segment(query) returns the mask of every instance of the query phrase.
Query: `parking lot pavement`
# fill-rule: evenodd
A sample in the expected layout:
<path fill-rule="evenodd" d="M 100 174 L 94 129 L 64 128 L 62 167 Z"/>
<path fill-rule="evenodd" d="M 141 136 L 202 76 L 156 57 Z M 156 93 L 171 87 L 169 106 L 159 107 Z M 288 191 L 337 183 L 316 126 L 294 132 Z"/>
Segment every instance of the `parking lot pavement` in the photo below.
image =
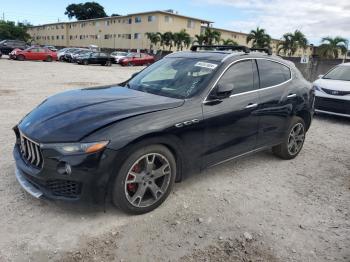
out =
<path fill-rule="evenodd" d="M 11 129 L 22 117 L 48 96 L 69 89 L 122 82 L 141 68 L 91 66 L 85 66 L 63 63 L 26 62 L 12 61 L 2 58 L 0 62 L 0 143 L 2 151 L 0 162 L 0 261 L 169 261 L 202 261 L 206 259 L 213 261 L 317 261 L 350 261 L 350 120 L 324 116 L 316 116 L 308 133 L 304 148 L 295 160 L 283 161 L 276 158 L 268 151 L 226 163 L 197 174 L 176 185 L 174 191 L 161 207 L 151 213 L 139 216 L 127 216 L 108 204 L 106 208 L 87 204 L 79 205 L 33 199 L 21 189 L 15 179 L 12 155 L 14 135 Z"/>

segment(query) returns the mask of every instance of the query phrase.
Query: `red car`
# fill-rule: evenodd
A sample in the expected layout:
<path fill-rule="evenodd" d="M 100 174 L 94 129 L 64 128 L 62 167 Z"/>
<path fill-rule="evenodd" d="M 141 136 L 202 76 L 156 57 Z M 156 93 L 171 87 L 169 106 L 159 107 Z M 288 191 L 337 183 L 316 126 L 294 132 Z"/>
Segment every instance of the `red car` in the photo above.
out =
<path fill-rule="evenodd" d="M 128 66 L 145 65 L 149 65 L 155 62 L 154 56 L 142 53 L 129 53 L 126 57 L 119 60 L 119 63 L 123 66 Z"/>
<path fill-rule="evenodd" d="M 16 59 L 21 61 L 26 60 L 39 60 L 46 61 L 50 62 L 54 60 L 56 61 L 57 59 L 57 53 L 52 51 L 51 50 L 47 48 L 37 47 L 31 47 L 21 51 L 17 51 L 16 54 Z"/>

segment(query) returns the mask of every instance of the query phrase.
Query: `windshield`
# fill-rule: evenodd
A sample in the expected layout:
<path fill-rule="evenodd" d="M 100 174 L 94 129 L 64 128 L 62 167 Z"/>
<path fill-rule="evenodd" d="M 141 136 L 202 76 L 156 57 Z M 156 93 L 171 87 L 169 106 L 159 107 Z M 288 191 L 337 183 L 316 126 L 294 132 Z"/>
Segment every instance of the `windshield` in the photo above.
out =
<path fill-rule="evenodd" d="M 217 63 L 211 61 L 185 58 L 164 58 L 142 71 L 128 82 L 127 86 L 132 89 L 164 96 L 176 98 L 187 98 L 192 96 L 203 88 L 217 67 Z"/>
<path fill-rule="evenodd" d="M 112 52 L 111 55 L 120 56 L 125 56 L 128 54 L 124 52 Z"/>
<path fill-rule="evenodd" d="M 350 81 L 350 66 L 337 66 L 324 76 L 323 79 L 339 80 L 346 81 Z"/>

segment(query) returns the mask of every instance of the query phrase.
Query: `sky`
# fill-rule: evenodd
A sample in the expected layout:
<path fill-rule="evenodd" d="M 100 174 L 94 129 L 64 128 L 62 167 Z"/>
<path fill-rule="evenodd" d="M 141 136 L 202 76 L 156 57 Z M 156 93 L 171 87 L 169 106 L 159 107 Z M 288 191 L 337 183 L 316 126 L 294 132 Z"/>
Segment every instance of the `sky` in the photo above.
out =
<path fill-rule="evenodd" d="M 220 28 L 249 33 L 251 29 L 258 27 L 264 28 L 273 38 L 280 39 L 284 33 L 293 32 L 298 29 L 303 32 L 311 43 L 318 45 L 322 37 L 331 36 L 341 36 L 350 40 L 350 0 L 233 0 L 135 0 L 131 1 L 105 0 L 94 0 L 104 7 L 107 14 L 117 13 L 123 15 L 145 11 L 173 9 L 183 15 L 197 17 L 215 22 L 212 26 Z M 69 21 L 68 17 L 64 15 L 66 6 L 72 3 L 80 3 L 86 1 L 68 1 L 64 0 L 54 1 L 33 0 L 29 1 L 25 0 L 8 1 L 2 0 L 0 7 L 0 17 L 4 15 L 5 20 L 20 21 L 27 21 L 35 25 L 55 22 L 60 21 Z"/>

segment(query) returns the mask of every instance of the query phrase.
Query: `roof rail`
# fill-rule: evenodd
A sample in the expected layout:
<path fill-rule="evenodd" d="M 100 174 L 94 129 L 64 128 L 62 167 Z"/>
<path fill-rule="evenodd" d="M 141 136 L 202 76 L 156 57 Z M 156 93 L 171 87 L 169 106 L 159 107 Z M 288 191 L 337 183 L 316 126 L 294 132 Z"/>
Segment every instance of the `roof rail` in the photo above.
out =
<path fill-rule="evenodd" d="M 244 46 L 226 45 L 193 45 L 190 50 L 195 52 L 199 49 L 203 49 L 207 50 L 214 49 L 218 51 L 230 50 L 235 51 L 242 51 L 245 53 L 249 53 L 250 51 L 250 49 L 248 47 Z"/>
<path fill-rule="evenodd" d="M 272 55 L 272 50 L 269 48 L 250 48 L 251 51 L 265 52 L 266 53 L 269 55 Z"/>

